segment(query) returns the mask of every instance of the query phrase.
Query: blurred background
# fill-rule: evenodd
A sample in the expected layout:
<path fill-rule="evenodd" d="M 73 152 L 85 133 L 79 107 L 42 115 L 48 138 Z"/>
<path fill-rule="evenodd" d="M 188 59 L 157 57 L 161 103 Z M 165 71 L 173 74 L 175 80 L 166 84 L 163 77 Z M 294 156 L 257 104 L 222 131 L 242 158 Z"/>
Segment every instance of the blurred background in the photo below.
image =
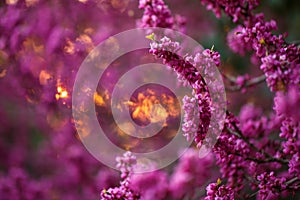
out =
<path fill-rule="evenodd" d="M 103 165 L 89 154 L 79 140 L 72 119 L 71 105 L 72 89 L 77 70 L 90 51 L 100 42 L 117 33 L 136 27 L 136 23 L 141 17 L 143 12 L 138 9 L 138 1 L 130 0 L 68 0 L 64 1 L 54 0 L 0 0 L 0 7 L 0 183 L 0 200 L 13 199 L 80 199 L 97 199 L 102 189 L 117 185 L 119 180 L 118 172 L 108 168 Z M 212 47 L 221 54 L 221 65 L 220 70 L 229 75 L 236 76 L 247 73 L 251 76 L 260 75 L 259 65 L 253 64 L 249 55 L 240 56 L 232 52 L 227 45 L 226 36 L 235 25 L 225 16 L 217 20 L 213 13 L 206 11 L 199 1 L 195 0 L 180 1 L 176 0 L 169 0 L 165 2 L 173 13 L 186 17 L 186 34 L 195 39 L 206 48 Z M 267 20 L 276 19 L 279 28 L 278 33 L 288 32 L 287 43 L 300 42 L 300 2 L 296 0 L 264 0 L 256 11 L 264 13 Z M 238 113 L 242 104 L 251 103 L 260 106 L 268 113 L 272 108 L 272 94 L 264 83 L 253 89 L 249 89 L 243 96 L 239 93 L 228 92 L 229 110 Z M 151 91 L 139 99 L 136 93 L 131 115 L 135 112 L 140 123 L 145 123 L 158 118 L 144 118 L 149 110 L 135 111 L 139 105 L 148 105 L 152 95 Z M 110 98 L 100 93 L 94 98 L 100 112 L 105 112 L 105 102 Z M 155 96 L 164 102 L 167 107 L 172 105 L 162 98 Z M 171 172 L 175 166 L 171 165 L 166 171 Z M 169 107 L 169 111 L 178 109 L 178 104 L 176 108 Z M 173 121 L 176 127 L 176 117 Z"/>

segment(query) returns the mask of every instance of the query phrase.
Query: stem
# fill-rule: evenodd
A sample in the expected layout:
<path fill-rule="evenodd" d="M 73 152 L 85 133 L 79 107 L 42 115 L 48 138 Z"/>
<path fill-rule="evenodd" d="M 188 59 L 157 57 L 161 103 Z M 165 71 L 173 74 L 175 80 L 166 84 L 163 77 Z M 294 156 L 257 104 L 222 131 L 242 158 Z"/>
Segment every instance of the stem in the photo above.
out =
<path fill-rule="evenodd" d="M 224 77 L 225 78 L 232 83 L 235 83 L 236 82 L 236 78 L 227 74 L 221 72 Z"/>
<path fill-rule="evenodd" d="M 287 186 L 288 186 L 294 183 L 295 182 L 300 180 L 298 177 L 295 177 L 285 183 Z"/>
<path fill-rule="evenodd" d="M 247 81 L 246 82 L 243 86 L 236 85 L 232 86 L 229 86 L 225 88 L 229 91 L 239 91 L 244 88 L 253 86 L 261 83 L 265 81 L 266 79 L 265 75 L 260 75 L 262 76 L 255 77 Z M 225 78 L 231 82 L 231 83 L 236 84 L 236 78 L 226 75 L 224 75 Z"/>
<path fill-rule="evenodd" d="M 273 157 L 268 158 L 264 160 L 261 160 L 256 158 L 252 158 L 248 157 L 247 159 L 246 157 L 246 160 L 250 160 L 254 161 L 258 163 L 264 163 L 275 162 L 279 162 L 283 164 L 287 164 L 288 162 L 287 160 L 275 158 Z"/>
<path fill-rule="evenodd" d="M 255 192 L 250 195 L 249 198 L 251 198 L 255 196 L 259 191 L 259 190 Z"/>

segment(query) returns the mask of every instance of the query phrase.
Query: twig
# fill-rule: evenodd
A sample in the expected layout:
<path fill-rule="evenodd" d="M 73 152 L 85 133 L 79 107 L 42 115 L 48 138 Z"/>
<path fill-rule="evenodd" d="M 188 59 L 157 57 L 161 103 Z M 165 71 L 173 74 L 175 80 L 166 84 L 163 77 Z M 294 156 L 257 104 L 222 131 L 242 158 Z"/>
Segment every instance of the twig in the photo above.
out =
<path fill-rule="evenodd" d="M 240 85 L 228 86 L 225 88 L 229 91 L 239 91 L 244 88 L 253 86 L 261 83 L 265 81 L 266 79 L 265 75 L 261 75 L 261 76 L 256 77 L 249 80 L 245 82 L 245 84 L 241 86 Z M 227 79 L 232 83 L 236 84 L 236 78 L 226 75 L 223 76 Z"/>
<path fill-rule="evenodd" d="M 290 180 L 285 182 L 285 185 L 288 186 L 292 184 L 297 181 L 299 181 L 299 178 L 297 177 L 295 177 Z M 259 191 L 259 190 L 253 193 L 249 196 L 250 198 L 255 196 Z"/>
<path fill-rule="evenodd" d="M 288 186 L 296 182 L 296 181 L 300 181 L 300 179 L 297 177 L 295 177 L 285 183 L 287 186 Z"/>

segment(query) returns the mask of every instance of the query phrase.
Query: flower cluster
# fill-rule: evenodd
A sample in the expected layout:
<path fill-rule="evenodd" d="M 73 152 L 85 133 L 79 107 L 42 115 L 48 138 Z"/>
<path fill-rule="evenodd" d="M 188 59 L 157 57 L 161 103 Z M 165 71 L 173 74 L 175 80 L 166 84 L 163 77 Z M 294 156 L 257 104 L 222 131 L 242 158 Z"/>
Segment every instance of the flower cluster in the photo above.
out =
<path fill-rule="evenodd" d="M 120 182 L 120 186 L 102 190 L 101 195 L 101 199 L 107 199 L 111 200 L 122 199 L 140 199 L 147 200 L 156 199 L 160 200 L 169 199 L 179 200 L 185 198 L 193 198 L 198 196 L 197 190 L 200 190 L 204 186 L 211 175 L 209 172 L 214 160 L 211 153 L 207 157 L 200 159 L 198 155 L 198 151 L 195 149 L 188 149 L 179 160 L 178 164 L 172 173 L 169 175 L 164 171 L 154 171 L 142 174 L 137 173 L 135 174 L 132 170 L 134 158 L 130 152 L 126 152 L 123 156 L 118 158 L 118 166 L 123 166 L 119 169 L 122 171 L 126 171 L 127 176 Z"/>
<path fill-rule="evenodd" d="M 184 107 L 186 108 L 185 120 L 185 124 L 192 124 L 197 121 L 199 121 L 197 134 L 195 134 L 195 142 L 201 146 L 203 140 L 208 129 L 209 123 L 210 123 L 211 111 L 210 109 L 211 101 L 207 86 L 201 74 L 205 74 L 210 75 L 205 72 L 210 70 L 206 69 L 220 64 L 220 58 L 219 54 L 208 49 L 202 51 L 202 50 L 196 53 L 195 56 L 187 56 L 184 58 L 182 58 L 177 54 L 181 49 L 178 42 L 173 42 L 169 37 L 163 37 L 159 42 L 153 41 L 150 45 L 151 47 L 149 51 L 158 58 L 163 59 L 163 63 L 174 70 L 177 74 L 178 79 L 182 82 L 189 85 L 193 88 L 195 98 L 198 102 L 198 106 L 199 120 L 197 115 L 190 119 L 192 109 L 190 104 L 189 99 L 185 98 L 184 103 L 185 103 Z M 184 132 L 188 139 L 194 135 L 189 132 L 192 131 L 184 127 Z"/>
<path fill-rule="evenodd" d="M 209 171 L 210 167 L 211 167 L 214 160 L 212 154 L 210 154 L 203 159 L 199 159 L 197 150 L 190 149 L 181 157 L 180 162 L 176 167 L 175 170 L 170 178 L 170 190 L 172 194 L 172 199 L 181 199 L 185 196 L 191 198 L 197 195 L 197 190 L 200 190 L 200 188 L 205 185 L 212 174 Z"/>
<path fill-rule="evenodd" d="M 117 165 L 116 167 L 121 171 L 121 179 L 120 186 L 118 187 L 111 188 L 107 189 L 103 189 L 101 193 L 101 199 L 104 200 L 112 200 L 121 199 L 136 200 L 140 199 L 140 195 L 136 192 L 131 189 L 130 182 L 131 176 L 133 172 L 133 167 L 136 163 L 136 158 L 132 153 L 128 151 L 127 153 L 126 151 L 122 157 L 116 157 Z"/>
<path fill-rule="evenodd" d="M 138 26 L 142 28 L 148 28 L 155 27 L 168 28 L 178 30 L 184 32 L 185 30 L 185 18 L 179 15 L 172 16 L 171 12 L 168 7 L 164 2 L 163 0 L 140 0 L 139 3 L 139 8 L 144 10 L 144 13 L 142 17 L 141 21 L 138 21 Z"/>
<path fill-rule="evenodd" d="M 131 178 L 131 188 L 138 193 L 141 194 L 141 199 L 145 200 L 149 200 L 156 199 L 161 200 L 166 199 L 169 194 L 169 178 L 167 172 L 163 171 L 152 171 L 154 172 L 150 172 L 142 174 L 133 174 Z"/>
<path fill-rule="evenodd" d="M 214 153 L 223 178 L 227 178 L 227 185 L 235 192 L 240 192 L 244 189 L 244 183 L 246 179 L 252 180 L 252 188 L 261 188 L 259 184 L 255 183 L 256 175 L 260 172 L 267 170 L 278 170 L 284 165 L 288 164 L 290 173 L 287 177 L 298 172 L 298 165 L 294 163 L 297 159 L 297 155 L 292 158 L 288 156 L 291 160 L 290 162 L 284 159 L 281 151 L 287 155 L 292 155 L 299 152 L 298 132 L 298 122 L 292 121 L 294 124 L 285 125 L 287 120 L 277 115 L 268 117 L 263 115 L 262 110 L 250 105 L 246 105 L 241 109 L 240 120 L 228 112 L 227 115 L 227 121 L 217 143 L 214 148 Z M 189 139 L 195 136 L 195 141 L 200 148 L 205 137 L 206 129 L 210 122 L 210 96 L 205 82 L 199 74 L 203 74 L 203 66 L 209 67 L 213 63 L 219 66 L 219 53 L 207 49 L 198 53 L 194 56 L 186 56 L 184 59 L 177 55 L 180 50 L 180 43 L 171 41 L 169 38 L 165 37 L 159 41 L 155 41 L 151 43 L 150 53 L 154 54 L 157 58 L 162 58 L 164 63 L 176 72 L 180 81 L 192 87 L 195 93 L 195 98 L 186 97 L 183 99 L 185 112 L 183 128 L 184 135 Z M 287 133 L 290 138 L 286 141 L 281 142 L 282 148 L 275 150 L 274 147 L 279 144 L 278 140 L 270 140 L 268 135 L 282 125 L 281 132 L 286 127 L 286 131 L 290 132 L 294 129 L 293 133 Z M 264 77 L 251 80 L 249 75 L 236 77 L 235 82 L 239 89 L 249 85 L 254 85 L 262 81 Z M 299 105 L 297 89 L 291 89 L 288 93 L 291 97 L 291 105 Z M 283 112 L 288 114 L 289 105 L 284 105 L 286 101 L 279 99 L 284 97 L 277 97 L 278 104 L 282 103 L 283 105 L 277 105 Z M 195 111 L 195 101 L 198 100 L 198 115 Z M 199 120 L 200 122 L 197 133 L 195 130 Z M 297 115 L 299 111 L 294 111 L 291 115 Z M 259 194 L 259 198 L 263 199 L 265 197 Z M 278 190 L 282 192 L 285 188 L 283 187 Z M 230 194 L 228 198 L 232 198 L 234 194 Z M 271 188 L 267 188 L 266 191 L 271 190 Z M 282 95 L 279 91 L 277 95 Z M 279 134 L 282 138 L 283 133 Z"/>
<path fill-rule="evenodd" d="M 289 168 L 288 172 L 293 175 L 294 173 L 295 175 L 295 177 L 300 178 L 300 157 L 299 152 L 298 152 L 294 154 L 289 162 Z"/>
<path fill-rule="evenodd" d="M 260 188 L 259 193 L 259 198 L 262 199 L 268 199 L 271 195 L 274 199 L 275 197 L 278 198 L 279 196 L 278 190 L 279 191 L 284 190 L 286 187 L 285 183 L 286 179 L 284 178 L 278 178 L 274 176 L 274 172 L 270 172 L 269 174 L 265 173 L 261 174 L 262 175 L 257 176 L 257 180 L 260 181 L 259 188 Z"/>
<path fill-rule="evenodd" d="M 254 54 L 252 55 L 254 63 L 258 58 L 261 62 L 260 69 L 264 72 L 268 86 L 273 91 L 283 90 L 291 85 L 299 85 L 300 82 L 299 77 L 300 73 L 299 70 L 300 66 L 299 49 L 295 44 L 287 44 L 284 39 L 286 35 L 282 34 L 277 36 L 271 32 L 278 29 L 275 20 L 265 21 L 263 13 L 253 14 L 252 11 L 258 5 L 258 1 L 236 1 L 232 2 L 222 1 L 218 1 L 202 0 L 202 3 L 207 5 L 208 10 L 213 10 L 219 18 L 222 9 L 228 16 L 232 17 L 233 22 L 237 23 L 239 18 L 244 20 L 240 22 L 242 24 L 238 26 L 228 34 L 227 38 L 229 45 L 234 52 L 244 55 L 246 51 L 254 50 Z"/>
<path fill-rule="evenodd" d="M 232 18 L 233 22 L 237 22 L 240 19 L 246 19 L 252 14 L 248 11 L 254 9 L 259 5 L 259 1 L 257 0 L 246 1 L 246 0 L 231 1 L 217 0 L 214 1 L 210 0 L 201 0 L 201 4 L 206 5 L 207 10 L 212 10 L 218 18 L 220 18 L 223 10 L 226 14 Z"/>
<path fill-rule="evenodd" d="M 282 121 L 280 129 L 280 133 L 279 136 L 285 140 L 281 143 L 282 149 L 281 157 L 290 157 L 289 166 L 288 164 L 289 169 L 288 172 L 293 176 L 300 177 L 299 158 L 299 152 L 300 144 L 299 140 L 300 136 L 300 125 L 299 121 L 300 117 L 300 113 L 298 109 L 294 108 L 299 105 L 300 99 L 300 93 L 299 88 L 295 87 L 291 87 L 286 93 L 281 91 L 277 92 L 275 99 L 275 104 L 274 108 L 277 114 L 281 119 Z"/>
<path fill-rule="evenodd" d="M 234 199 L 234 194 L 233 189 L 225 185 L 219 185 L 221 184 L 219 178 L 217 183 L 211 183 L 207 186 L 206 191 L 207 189 L 207 197 L 206 195 L 205 200 L 213 200 L 217 199 L 230 200 Z"/>
<path fill-rule="evenodd" d="M 192 97 L 185 96 L 182 101 L 183 101 L 183 110 L 185 111 L 184 116 L 184 122 L 182 126 L 183 134 L 187 139 L 189 141 L 196 136 L 195 134 L 197 131 L 199 122 L 197 121 L 199 118 L 199 113 L 197 110 L 197 103 L 196 98 Z"/>
<path fill-rule="evenodd" d="M 277 114 L 278 115 L 282 117 L 288 117 L 294 119 L 295 121 L 299 121 L 300 119 L 300 113 L 299 109 L 294 109 L 299 105 L 300 101 L 300 91 L 299 87 L 296 86 L 288 88 L 288 91 L 286 92 L 281 91 L 277 92 L 274 101 L 275 103 L 274 108 Z"/>
<path fill-rule="evenodd" d="M 121 171 L 121 178 L 124 179 L 128 179 L 130 175 L 133 171 L 133 167 L 135 163 L 136 165 L 136 157 L 131 154 L 133 153 L 129 152 L 125 152 L 127 153 L 124 153 L 123 157 L 116 157 L 117 165 L 116 167 Z"/>

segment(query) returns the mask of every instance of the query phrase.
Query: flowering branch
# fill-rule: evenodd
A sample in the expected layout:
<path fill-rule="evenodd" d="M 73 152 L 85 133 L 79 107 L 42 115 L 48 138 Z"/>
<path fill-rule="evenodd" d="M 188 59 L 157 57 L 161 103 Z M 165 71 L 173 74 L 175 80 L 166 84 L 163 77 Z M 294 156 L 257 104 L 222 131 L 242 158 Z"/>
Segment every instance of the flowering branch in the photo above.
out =
<path fill-rule="evenodd" d="M 252 164 L 257 168 L 259 164 L 268 164 L 273 165 L 274 163 L 286 165 L 290 165 L 290 160 L 281 158 L 276 153 L 276 157 L 268 153 L 268 145 L 264 148 L 258 148 L 253 144 L 238 126 L 238 120 L 227 110 L 227 123 L 225 123 L 225 127 L 214 149 L 214 152 L 217 157 L 217 162 L 221 169 L 223 176 L 228 178 L 228 187 L 234 187 L 234 191 L 239 192 L 243 186 L 241 184 L 244 178 Z M 196 57 L 199 61 L 199 55 L 198 57 L 187 56 L 186 58 L 182 58 L 171 52 L 176 52 L 180 51 L 179 43 L 174 42 L 165 37 L 159 41 L 155 40 L 151 45 L 150 52 L 158 58 L 163 58 L 164 63 L 175 70 L 178 75 L 179 80 L 186 82 L 194 88 L 202 88 L 201 93 L 203 98 L 203 92 L 208 93 L 208 91 L 202 78 L 196 75 L 197 63 L 194 62 Z M 186 113 L 184 118 L 186 126 L 183 126 L 183 130 L 187 131 L 184 135 L 188 138 L 195 136 L 195 141 L 200 147 L 205 136 L 202 122 L 199 126 L 201 131 L 196 132 L 195 122 L 191 116 L 195 115 L 195 109 L 193 109 L 193 103 L 196 99 L 189 99 L 185 98 L 183 107 Z M 209 102 L 204 107 L 200 104 L 198 113 L 201 122 L 207 121 L 208 115 L 203 115 L 204 113 L 209 111 L 209 107 L 205 110 L 200 110 L 210 105 L 210 98 L 206 99 L 196 98 L 200 102 Z M 254 79 L 250 79 L 243 84 L 249 86 L 257 84 L 265 80 L 265 74 Z M 209 55 L 200 58 L 204 60 L 208 58 L 212 61 L 216 63 L 212 56 L 214 52 L 206 50 L 201 53 L 207 52 L 203 55 Z M 266 176 L 270 177 L 270 181 L 276 181 L 278 179 L 271 174 Z M 250 173 L 250 176 L 256 176 L 254 171 Z M 255 185 L 261 187 L 262 187 L 260 181 Z M 195 95 L 200 94 L 199 91 L 195 90 Z M 267 126 L 260 131 L 267 131 Z M 251 153 L 255 155 L 255 157 L 251 157 Z M 205 60 L 201 63 L 205 65 Z M 235 82 L 238 80 L 230 79 Z M 262 121 L 258 123 L 266 123 Z M 261 193 L 265 192 L 261 189 Z"/>
<path fill-rule="evenodd" d="M 244 141 L 254 150 L 262 154 L 267 158 L 263 160 L 262 160 L 255 158 L 251 158 L 247 157 L 246 159 L 256 161 L 260 163 L 274 162 L 278 162 L 283 164 L 287 164 L 290 162 L 287 160 L 282 159 L 278 158 L 275 158 L 270 155 L 266 152 L 261 149 L 259 149 L 254 145 L 244 136 L 242 132 L 236 124 L 235 122 L 231 123 L 235 130 L 233 130 L 229 127 L 228 126 L 226 127 L 228 131 Z"/>
<path fill-rule="evenodd" d="M 287 44 L 284 39 L 285 38 L 285 34 L 277 36 L 272 33 L 272 31 L 277 29 L 276 21 L 265 22 L 263 13 L 256 14 L 252 14 L 252 10 L 256 8 L 258 4 L 258 1 L 254 1 L 248 2 L 246 6 L 244 5 L 244 1 L 224 1 L 218 0 L 214 1 L 210 0 L 201 0 L 202 4 L 206 4 L 208 10 L 213 10 L 217 17 L 220 17 L 221 11 L 222 9 L 228 16 L 232 17 L 232 22 L 237 23 L 239 18 L 243 19 L 241 22 L 243 26 L 237 26 L 234 30 L 230 32 L 227 38 L 229 46 L 234 52 L 244 55 L 246 50 L 254 50 L 253 57 L 260 59 L 261 63 L 260 69 L 265 73 L 267 83 L 271 90 L 274 91 L 283 90 L 291 85 L 299 85 L 300 83 L 299 77 L 300 73 L 300 67 L 299 48 L 294 44 Z"/>
<path fill-rule="evenodd" d="M 287 187 L 298 181 L 300 181 L 300 179 L 297 177 L 295 177 L 285 182 L 284 185 Z M 255 196 L 259 193 L 260 190 L 259 190 L 255 192 L 250 195 L 249 194 L 249 198 L 251 198 Z"/>

